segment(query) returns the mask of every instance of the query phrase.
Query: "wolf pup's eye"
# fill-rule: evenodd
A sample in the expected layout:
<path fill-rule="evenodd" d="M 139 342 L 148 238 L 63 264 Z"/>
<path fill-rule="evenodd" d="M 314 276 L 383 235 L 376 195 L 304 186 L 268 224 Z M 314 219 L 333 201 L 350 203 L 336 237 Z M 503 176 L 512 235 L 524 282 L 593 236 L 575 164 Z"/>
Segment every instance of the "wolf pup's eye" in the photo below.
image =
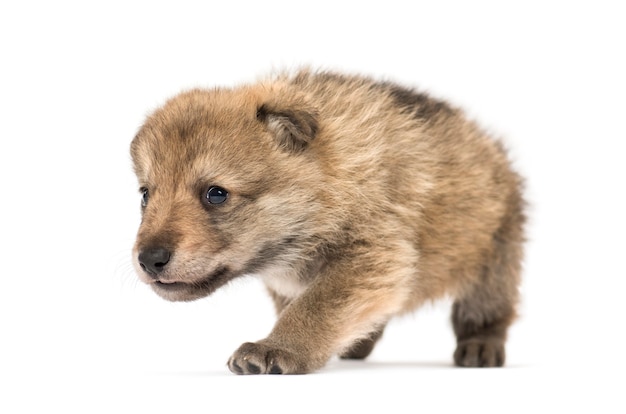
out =
<path fill-rule="evenodd" d="M 149 193 L 147 188 L 141 188 L 140 190 L 142 195 L 141 196 L 141 205 L 142 207 L 146 207 L 148 203 L 149 197 Z"/>
<path fill-rule="evenodd" d="M 220 187 L 216 186 L 211 186 L 206 193 L 206 197 L 205 201 L 210 204 L 221 204 L 225 202 L 228 196 L 228 192 L 224 189 Z"/>

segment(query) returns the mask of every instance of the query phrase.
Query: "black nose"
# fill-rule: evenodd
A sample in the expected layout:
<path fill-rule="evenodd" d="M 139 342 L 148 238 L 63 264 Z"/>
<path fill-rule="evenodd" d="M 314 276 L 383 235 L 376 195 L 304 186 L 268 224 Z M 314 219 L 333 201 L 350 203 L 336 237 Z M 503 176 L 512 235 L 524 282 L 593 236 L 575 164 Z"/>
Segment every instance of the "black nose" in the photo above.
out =
<path fill-rule="evenodd" d="M 163 271 L 170 259 L 170 253 L 167 249 L 159 247 L 154 248 L 148 248 L 139 252 L 138 259 L 139 263 L 142 269 L 151 276 L 154 277 Z"/>

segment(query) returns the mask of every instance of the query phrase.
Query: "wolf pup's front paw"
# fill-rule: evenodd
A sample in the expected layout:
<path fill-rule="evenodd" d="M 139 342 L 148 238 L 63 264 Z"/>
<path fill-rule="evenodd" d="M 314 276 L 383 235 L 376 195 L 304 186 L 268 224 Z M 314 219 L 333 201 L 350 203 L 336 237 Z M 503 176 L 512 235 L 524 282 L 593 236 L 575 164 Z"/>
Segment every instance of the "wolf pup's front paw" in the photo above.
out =
<path fill-rule="evenodd" d="M 306 361 L 295 353 L 273 346 L 260 343 L 243 343 L 228 361 L 228 366 L 231 371 L 236 374 L 303 374 L 311 371 L 307 367 Z"/>

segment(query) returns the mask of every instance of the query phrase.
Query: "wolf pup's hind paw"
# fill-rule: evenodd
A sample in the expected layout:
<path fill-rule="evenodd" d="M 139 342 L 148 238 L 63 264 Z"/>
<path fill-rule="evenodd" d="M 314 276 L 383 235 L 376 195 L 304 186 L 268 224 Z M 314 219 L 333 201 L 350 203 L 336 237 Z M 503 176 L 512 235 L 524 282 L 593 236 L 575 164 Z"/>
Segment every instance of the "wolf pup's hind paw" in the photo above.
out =
<path fill-rule="evenodd" d="M 503 366 L 505 359 L 505 350 L 503 341 L 499 340 L 492 340 L 470 339 L 458 343 L 457 348 L 454 354 L 454 360 L 457 366 L 466 367 L 499 367 Z"/>

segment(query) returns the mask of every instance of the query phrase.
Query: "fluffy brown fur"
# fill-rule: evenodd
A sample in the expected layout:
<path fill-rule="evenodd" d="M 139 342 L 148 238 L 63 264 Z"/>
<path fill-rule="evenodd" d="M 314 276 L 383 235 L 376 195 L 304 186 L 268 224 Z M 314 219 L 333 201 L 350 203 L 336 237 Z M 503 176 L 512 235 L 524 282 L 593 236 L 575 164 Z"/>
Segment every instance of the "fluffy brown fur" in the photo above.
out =
<path fill-rule="evenodd" d="M 242 345 L 227 362 L 231 371 L 240 374 L 279 373 L 306 373 L 321 368 L 334 354 L 347 358 L 366 358 L 391 317 L 413 310 L 425 302 L 449 295 L 455 298 L 452 319 L 458 345 L 453 358 L 458 366 L 502 366 L 506 331 L 515 316 L 522 255 L 524 213 L 520 177 L 511 170 L 503 147 L 465 117 L 460 110 L 409 89 L 367 78 L 304 70 L 294 74 L 282 74 L 261 82 L 233 89 L 193 90 L 176 96 L 149 116 L 130 147 L 143 198 L 143 217 L 133 252 L 138 274 L 158 294 L 171 301 L 193 300 L 207 295 L 236 277 L 253 273 L 262 278 L 274 300 L 279 319 L 267 339 Z"/>

